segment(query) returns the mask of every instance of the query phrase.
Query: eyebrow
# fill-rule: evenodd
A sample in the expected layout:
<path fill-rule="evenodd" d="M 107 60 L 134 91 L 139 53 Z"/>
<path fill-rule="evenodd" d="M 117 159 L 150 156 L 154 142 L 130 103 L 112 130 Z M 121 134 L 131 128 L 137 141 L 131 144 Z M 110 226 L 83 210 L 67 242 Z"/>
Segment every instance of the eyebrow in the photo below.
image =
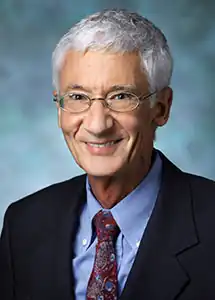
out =
<path fill-rule="evenodd" d="M 77 84 L 69 84 L 66 89 L 66 92 L 71 89 L 77 89 L 86 91 L 90 91 L 91 90 L 87 88 Z"/>
<path fill-rule="evenodd" d="M 110 87 L 107 91 L 109 94 L 109 92 L 118 91 L 126 90 L 127 91 L 137 91 L 137 87 L 135 85 L 129 84 L 125 84 L 127 85 L 114 85 Z M 71 89 L 76 89 L 88 92 L 91 92 L 90 88 L 82 86 L 83 85 L 75 84 L 69 84 L 66 89 L 66 91 L 70 90 Z"/>
<path fill-rule="evenodd" d="M 108 90 L 111 91 L 119 91 L 123 90 L 136 91 L 137 89 L 138 88 L 134 85 L 129 84 L 125 85 L 118 85 L 110 86 L 112 87 Z"/>

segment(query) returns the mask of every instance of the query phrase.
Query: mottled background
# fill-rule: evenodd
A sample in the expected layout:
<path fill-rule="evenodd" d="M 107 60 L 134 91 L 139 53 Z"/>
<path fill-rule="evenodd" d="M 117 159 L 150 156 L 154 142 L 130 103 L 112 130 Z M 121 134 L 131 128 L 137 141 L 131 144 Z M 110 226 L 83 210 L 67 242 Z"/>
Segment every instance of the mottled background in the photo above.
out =
<path fill-rule="evenodd" d="M 51 66 L 51 53 L 58 40 L 72 25 L 76 21 L 90 13 L 109 7 L 120 7 L 127 8 L 137 11 L 152 20 L 163 30 L 167 37 L 175 60 L 175 67 L 172 84 L 174 91 L 174 101 L 171 118 L 167 126 L 158 132 L 157 145 L 167 156 L 184 170 L 215 179 L 215 123 L 214 119 L 215 113 L 214 85 L 215 71 L 215 0 L 182 0 L 178 1 L 166 0 L 120 0 L 81 0 L 0 0 L 0 134 L 0 153 L 1 157 L 0 168 L 0 193 L 1 197 L 0 206 L 0 228 L 3 215 L 8 204 L 26 195 L 55 182 L 64 180 L 82 172 L 75 164 L 63 140 L 61 132 L 57 127 L 55 106 L 52 101 Z"/>

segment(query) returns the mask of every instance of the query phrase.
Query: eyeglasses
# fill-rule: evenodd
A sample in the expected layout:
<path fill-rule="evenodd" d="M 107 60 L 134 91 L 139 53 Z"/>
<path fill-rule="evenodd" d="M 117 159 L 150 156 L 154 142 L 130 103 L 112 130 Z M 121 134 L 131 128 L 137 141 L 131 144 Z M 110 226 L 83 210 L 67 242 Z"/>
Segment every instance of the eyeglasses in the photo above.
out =
<path fill-rule="evenodd" d="M 96 100 L 100 100 L 104 101 L 104 105 L 110 109 L 116 112 L 128 112 L 133 110 L 137 108 L 142 102 L 142 101 L 147 99 L 153 95 L 157 93 L 157 91 L 149 94 L 145 95 L 138 96 L 130 92 L 122 91 L 124 92 L 119 92 L 119 91 L 108 94 L 106 98 L 90 98 L 90 96 L 84 93 L 71 91 L 59 97 L 55 91 L 53 94 L 53 101 L 59 103 L 60 108 L 65 111 L 71 113 L 80 113 L 85 111 L 89 109 L 92 104 L 92 102 Z"/>

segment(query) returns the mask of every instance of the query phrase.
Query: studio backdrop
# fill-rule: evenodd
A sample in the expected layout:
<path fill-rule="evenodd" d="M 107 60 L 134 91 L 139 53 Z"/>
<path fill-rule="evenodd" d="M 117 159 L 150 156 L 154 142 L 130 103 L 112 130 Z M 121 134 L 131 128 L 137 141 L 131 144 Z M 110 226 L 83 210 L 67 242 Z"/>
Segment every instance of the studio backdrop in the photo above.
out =
<path fill-rule="evenodd" d="M 151 20 L 166 34 L 174 59 L 174 70 L 172 82 L 172 87 L 174 91 L 174 98 L 171 117 L 167 125 L 158 131 L 156 145 L 160 149 L 183 170 L 215 179 L 215 37 L 215 0 L 182 0 L 178 1 L 166 0 L 81 0 L 0 0 L 0 160 L 0 227 L 1 229 L 3 215 L 7 206 L 11 203 L 30 193 L 56 182 L 65 180 L 83 172 L 75 164 L 67 148 L 60 131 L 57 126 L 57 114 L 55 106 L 52 100 L 51 55 L 54 48 L 60 37 L 79 19 L 89 14 L 105 8 L 119 7 L 137 11 Z"/>

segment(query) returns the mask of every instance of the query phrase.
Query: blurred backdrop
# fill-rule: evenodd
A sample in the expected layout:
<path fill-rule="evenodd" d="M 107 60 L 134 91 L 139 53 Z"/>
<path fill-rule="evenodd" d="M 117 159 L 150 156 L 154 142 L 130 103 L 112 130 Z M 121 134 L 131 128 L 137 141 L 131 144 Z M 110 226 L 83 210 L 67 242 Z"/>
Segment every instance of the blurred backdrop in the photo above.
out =
<path fill-rule="evenodd" d="M 127 8 L 138 12 L 147 17 L 163 30 L 169 42 L 175 61 L 175 66 L 172 83 L 174 91 L 174 100 L 170 122 L 158 132 L 156 146 L 160 149 L 175 163 L 184 170 L 215 179 L 215 103 L 214 94 L 215 62 L 215 0 L 182 0 L 178 1 L 166 0 L 81 0 L 0 0 L 0 158 L 0 227 L 1 229 L 3 215 L 7 206 L 12 202 L 26 195 L 53 183 L 65 180 L 83 172 L 75 164 L 65 144 L 60 131 L 57 126 L 57 116 L 55 106 L 52 101 L 51 56 L 53 50 L 60 37 L 77 21 L 88 14 L 95 12 L 104 8 L 117 7 Z"/>

